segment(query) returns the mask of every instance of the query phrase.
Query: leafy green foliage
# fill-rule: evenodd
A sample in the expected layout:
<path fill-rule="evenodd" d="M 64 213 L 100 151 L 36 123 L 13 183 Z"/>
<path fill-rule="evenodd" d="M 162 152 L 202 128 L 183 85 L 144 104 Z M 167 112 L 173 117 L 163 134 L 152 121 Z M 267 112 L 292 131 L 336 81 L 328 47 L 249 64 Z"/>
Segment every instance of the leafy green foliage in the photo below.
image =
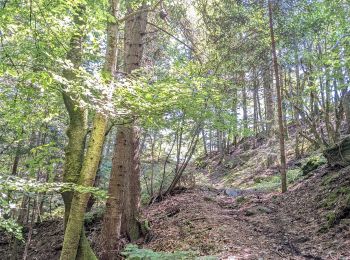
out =
<path fill-rule="evenodd" d="M 18 240 L 23 241 L 22 227 L 12 218 L 11 217 L 11 211 L 15 209 L 16 205 L 13 200 L 9 200 L 7 195 L 1 188 L 0 190 L 0 229 L 13 236 Z"/>
<path fill-rule="evenodd" d="M 51 182 L 39 182 L 31 179 L 27 180 L 13 176 L 0 176 L 0 183 L 2 191 L 18 192 L 25 193 L 61 193 L 67 191 L 74 191 L 80 193 L 89 193 L 93 194 L 96 198 L 105 199 L 107 198 L 107 191 L 94 187 L 87 187 L 71 183 Z"/>

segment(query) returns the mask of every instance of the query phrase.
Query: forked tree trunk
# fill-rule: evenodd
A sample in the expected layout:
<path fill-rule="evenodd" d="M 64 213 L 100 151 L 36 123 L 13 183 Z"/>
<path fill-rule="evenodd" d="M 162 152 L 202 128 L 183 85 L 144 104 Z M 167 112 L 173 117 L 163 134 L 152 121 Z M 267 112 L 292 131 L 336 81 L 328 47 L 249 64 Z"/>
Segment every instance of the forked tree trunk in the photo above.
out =
<path fill-rule="evenodd" d="M 73 122 L 74 127 L 69 129 L 68 137 L 69 141 L 66 152 L 68 159 L 66 157 L 65 177 L 65 181 L 73 182 L 85 187 L 89 187 L 93 186 L 101 156 L 108 121 L 107 116 L 100 112 L 96 112 L 93 122 L 93 128 L 90 137 L 86 154 L 84 158 L 85 139 L 87 126 L 87 109 L 83 110 L 75 104 L 69 94 L 65 94 L 64 99 L 70 115 L 71 123 Z M 90 247 L 83 228 L 84 217 L 87 205 L 90 195 L 89 193 L 82 193 L 75 191 L 72 198 L 72 192 L 63 195 L 66 207 L 65 208 L 65 232 L 63 246 L 60 259 L 70 260 L 75 259 L 97 259 Z M 107 76 L 106 83 L 109 83 L 114 74 L 116 63 L 116 35 L 113 35 L 114 31 L 110 29 L 112 23 L 108 23 L 107 49 L 104 70 Z M 76 60 L 72 63 L 78 68 L 81 62 L 81 48 L 82 36 L 79 30 L 73 37 L 71 43 L 71 56 Z M 110 0 L 112 14 L 116 14 L 116 1 Z M 82 17 L 76 17 L 78 26 L 83 22 Z M 67 76 L 74 79 L 74 74 L 66 72 Z M 79 128 L 75 126 L 84 126 Z"/>
<path fill-rule="evenodd" d="M 84 232 L 83 226 L 85 213 L 90 193 L 75 191 L 72 199 L 70 212 L 64 235 L 64 240 L 60 260 L 85 259 L 98 259 L 94 256 L 90 255 L 89 251 L 85 251 L 82 247 L 78 252 L 79 240 L 83 242 L 86 238 L 85 236 L 81 236 Z M 78 185 L 85 187 L 92 187 L 94 182 L 101 155 L 107 124 L 107 120 L 106 116 L 100 114 L 96 114 L 93 123 L 93 127 L 86 154 L 79 178 Z"/>
<path fill-rule="evenodd" d="M 63 182 L 68 183 L 76 183 L 78 182 L 84 156 L 85 145 L 85 141 L 87 133 L 88 123 L 88 112 L 85 107 L 81 107 L 76 97 L 72 96 L 72 93 L 63 92 L 63 99 L 69 115 L 69 125 L 67 131 L 68 143 L 65 149 L 65 160 L 64 167 Z M 74 32 L 70 41 L 70 49 L 66 57 L 71 61 L 75 69 L 78 69 L 82 62 L 82 44 L 84 36 L 82 33 L 85 22 L 85 5 L 79 4 L 76 8 L 76 12 L 74 16 L 74 23 L 76 27 Z M 72 191 L 67 191 L 62 194 L 65 207 L 64 223 L 65 229 L 67 224 L 70 212 L 73 193 Z M 95 256 L 85 236 L 84 232 L 82 232 L 82 238 L 80 239 L 79 252 L 85 252 L 89 257 L 85 259 L 94 259 Z M 66 79 L 73 82 L 73 81 L 77 80 L 75 73 L 70 70 L 64 70 L 63 74 Z"/>

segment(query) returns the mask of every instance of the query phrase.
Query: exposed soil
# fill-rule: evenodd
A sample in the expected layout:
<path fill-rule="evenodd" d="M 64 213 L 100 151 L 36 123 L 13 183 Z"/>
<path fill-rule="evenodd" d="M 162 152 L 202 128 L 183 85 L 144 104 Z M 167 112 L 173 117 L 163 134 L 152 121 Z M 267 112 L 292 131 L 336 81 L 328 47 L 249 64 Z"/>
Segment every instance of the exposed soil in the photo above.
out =
<path fill-rule="evenodd" d="M 350 179 L 348 172 L 350 168 L 342 170 L 338 176 L 338 171 L 328 171 L 325 167 L 315 172 L 308 180 L 296 185 L 283 195 L 277 193 L 255 194 L 234 198 L 226 196 L 213 189 L 202 189 L 189 190 L 145 209 L 144 213 L 152 222 L 152 239 L 145 247 L 160 251 L 192 250 L 197 251 L 202 255 L 214 255 L 222 259 L 350 259 L 350 220 L 349 215 L 341 220 L 333 227 L 326 229 L 327 224 L 326 211 L 322 206 L 323 201 L 332 188 L 323 184 L 326 177 L 337 174 L 338 181 L 347 184 Z M 337 187 L 343 185 L 337 182 Z"/>

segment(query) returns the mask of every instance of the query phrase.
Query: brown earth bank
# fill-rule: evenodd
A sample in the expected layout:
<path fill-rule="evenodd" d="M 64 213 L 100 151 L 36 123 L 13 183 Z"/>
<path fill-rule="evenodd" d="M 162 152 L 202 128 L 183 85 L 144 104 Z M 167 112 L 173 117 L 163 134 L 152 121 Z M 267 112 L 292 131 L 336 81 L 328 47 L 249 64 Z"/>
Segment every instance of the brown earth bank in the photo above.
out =
<path fill-rule="evenodd" d="M 240 196 L 232 197 L 226 195 L 220 190 L 204 187 L 185 190 L 158 203 L 145 207 L 142 212 L 149 221 L 152 229 L 145 241 L 139 241 L 140 246 L 158 251 L 170 251 L 187 250 L 196 251 L 201 255 L 217 256 L 218 259 L 350 259 L 350 212 L 349 207 L 350 167 L 342 169 L 330 169 L 324 166 L 314 171 L 305 179 L 292 186 L 287 193 L 243 191 L 239 192 Z M 58 259 L 60 253 L 63 237 L 63 225 L 61 220 L 53 220 L 36 224 L 33 228 L 32 237 L 28 250 L 28 259 Z M 86 225 L 87 232 L 94 248 L 98 251 L 96 240 L 101 225 L 98 219 Z M 0 253 L 1 259 L 11 259 L 9 239 L 2 233 L 0 237 Z M 18 257 L 13 259 L 21 259 L 24 248 L 22 244 Z"/>

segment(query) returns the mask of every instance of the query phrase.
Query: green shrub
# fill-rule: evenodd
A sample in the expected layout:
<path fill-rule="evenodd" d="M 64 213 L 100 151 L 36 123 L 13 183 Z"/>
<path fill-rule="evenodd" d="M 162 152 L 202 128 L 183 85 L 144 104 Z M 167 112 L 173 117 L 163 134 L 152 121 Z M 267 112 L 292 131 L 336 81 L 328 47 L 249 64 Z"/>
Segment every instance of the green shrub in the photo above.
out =
<path fill-rule="evenodd" d="M 172 253 L 170 252 L 156 252 L 152 250 L 139 248 L 138 247 L 137 245 L 130 244 L 128 245 L 127 245 L 122 253 L 122 255 L 126 257 L 126 259 L 133 260 L 187 260 L 194 259 L 213 260 L 218 258 L 210 256 L 203 257 L 199 257 L 197 253 L 192 251 L 177 251 Z"/>

